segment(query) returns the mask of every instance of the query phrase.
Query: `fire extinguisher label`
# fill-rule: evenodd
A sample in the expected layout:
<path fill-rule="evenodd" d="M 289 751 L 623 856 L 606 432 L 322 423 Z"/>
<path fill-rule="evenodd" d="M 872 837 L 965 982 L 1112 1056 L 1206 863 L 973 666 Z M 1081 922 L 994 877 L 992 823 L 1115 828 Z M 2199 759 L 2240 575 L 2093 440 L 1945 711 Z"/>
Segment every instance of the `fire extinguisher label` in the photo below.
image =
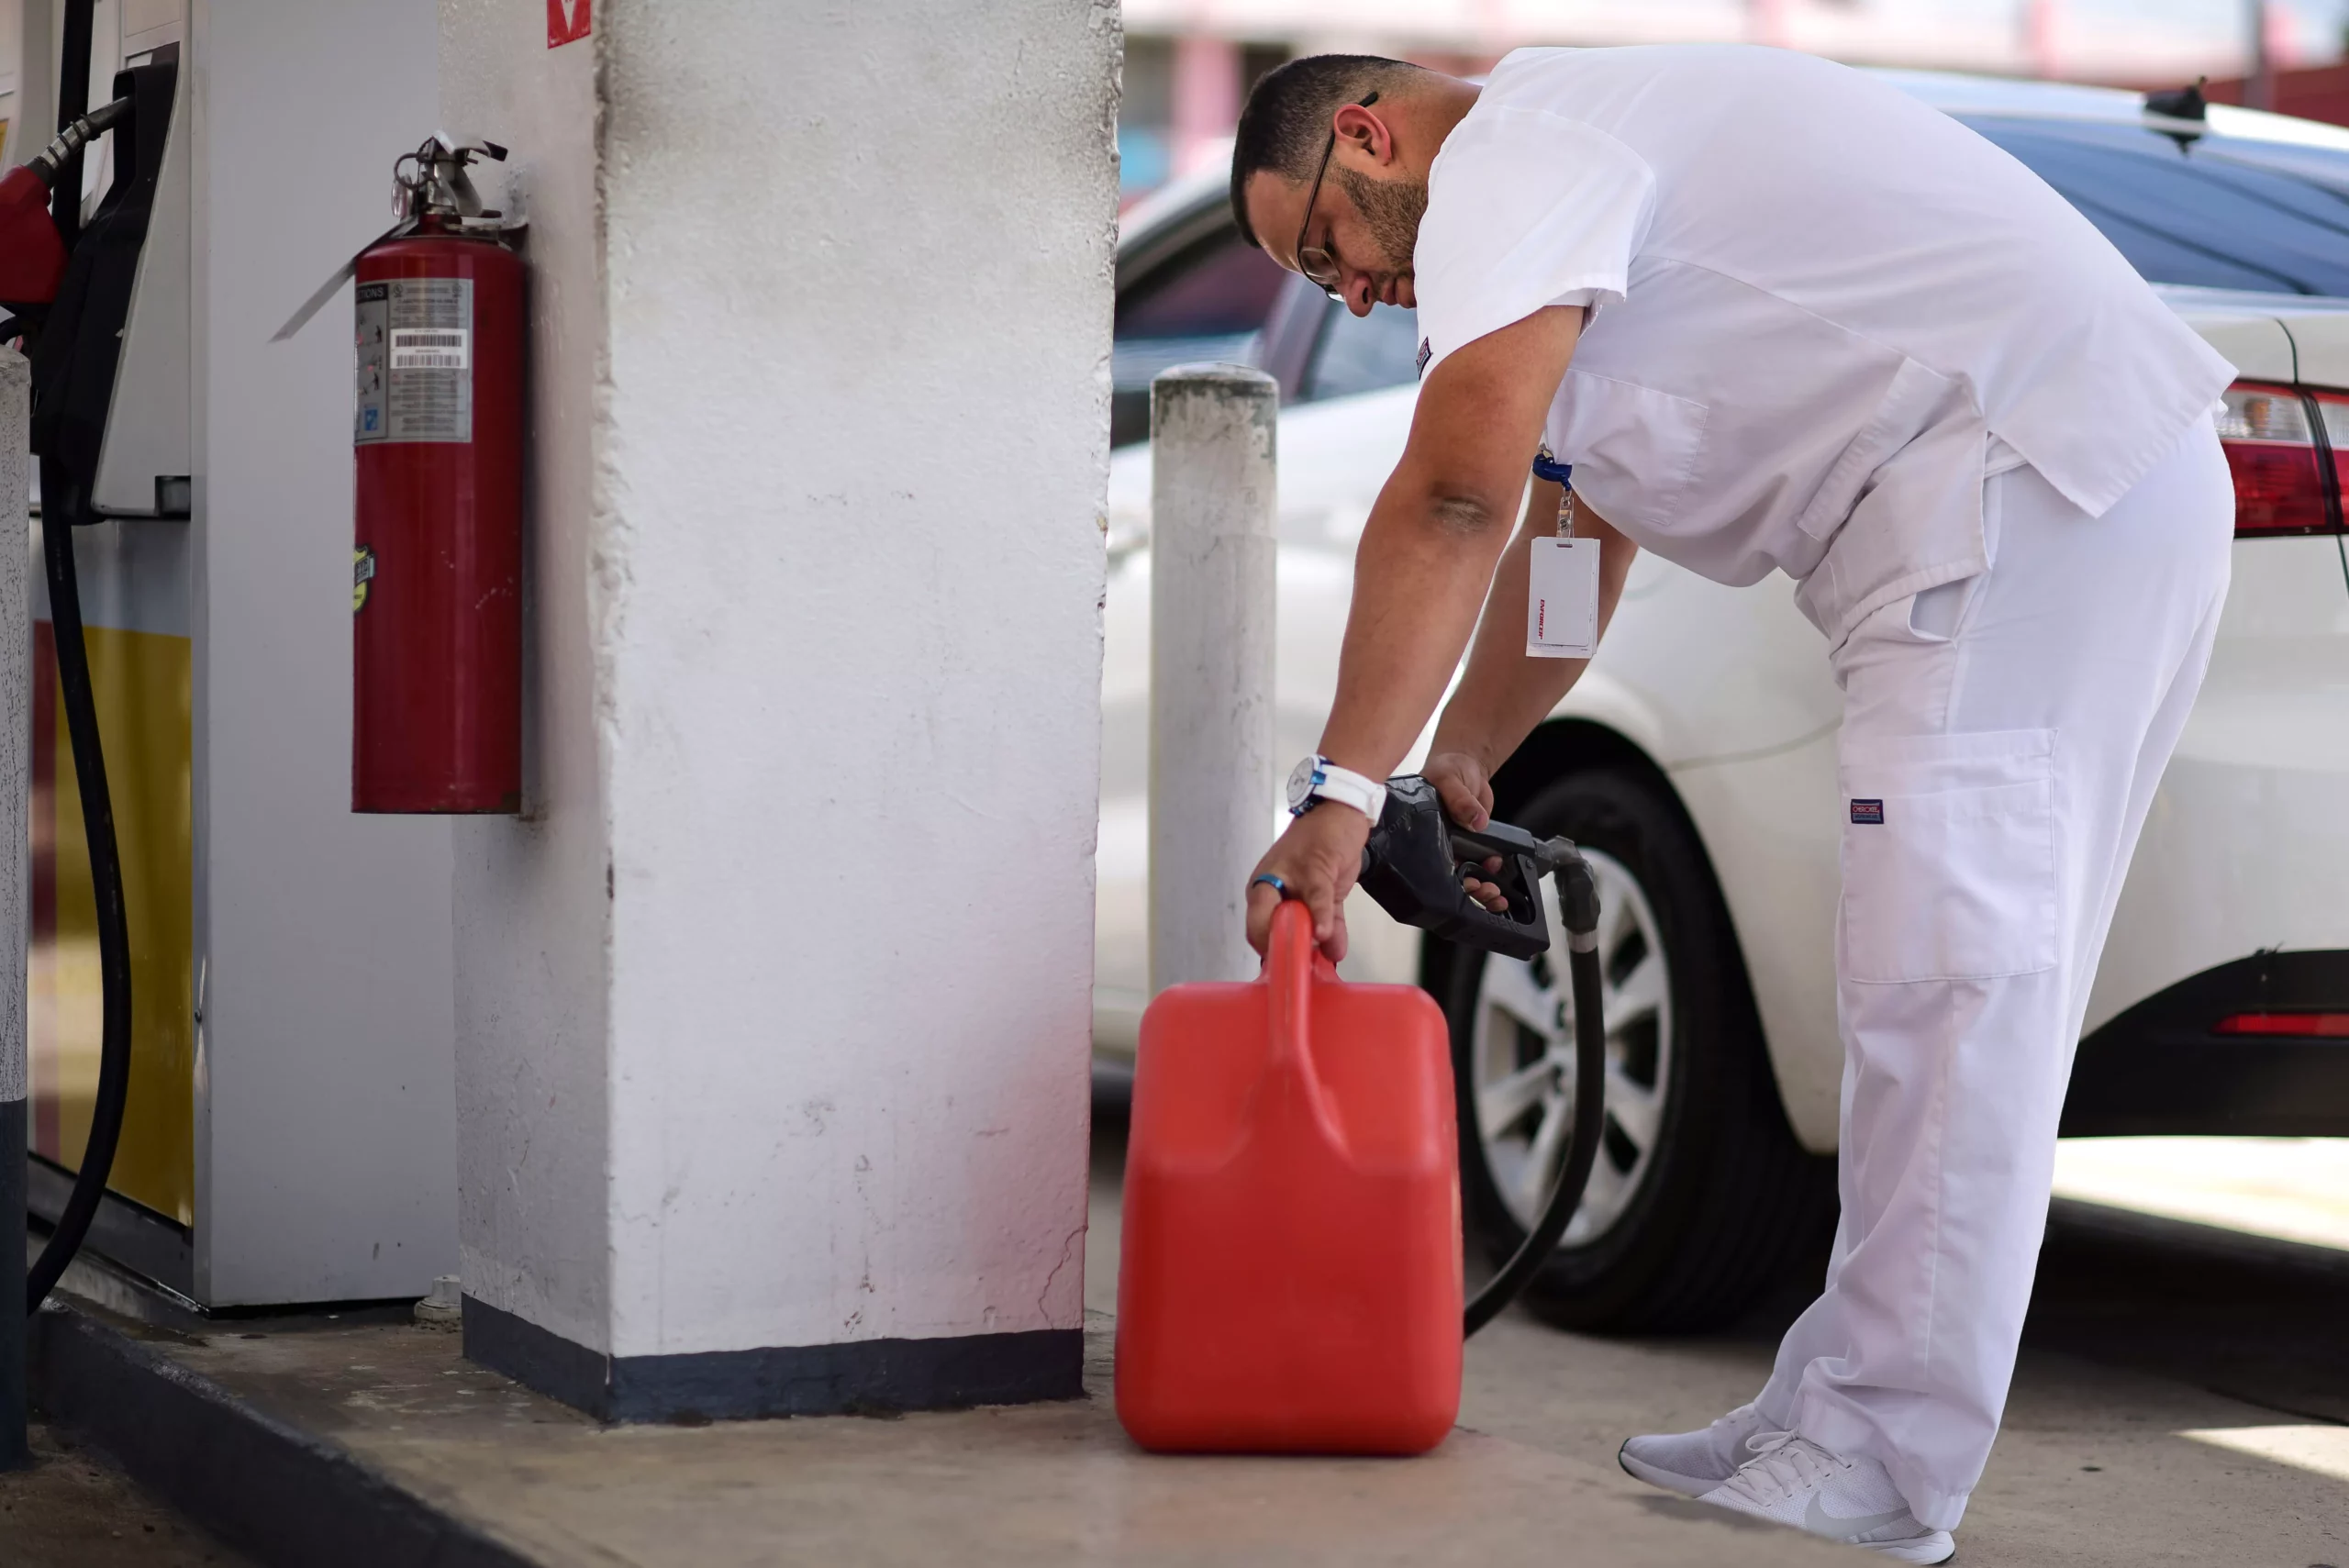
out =
<path fill-rule="evenodd" d="M 370 595 L 370 586 L 376 573 L 376 557 L 372 548 L 364 545 L 354 548 L 353 595 L 353 610 L 355 615 L 364 608 Z"/>
<path fill-rule="evenodd" d="M 469 279 L 405 279 L 361 284 L 357 290 L 357 376 L 354 442 L 469 443 L 473 438 L 473 283 Z"/>

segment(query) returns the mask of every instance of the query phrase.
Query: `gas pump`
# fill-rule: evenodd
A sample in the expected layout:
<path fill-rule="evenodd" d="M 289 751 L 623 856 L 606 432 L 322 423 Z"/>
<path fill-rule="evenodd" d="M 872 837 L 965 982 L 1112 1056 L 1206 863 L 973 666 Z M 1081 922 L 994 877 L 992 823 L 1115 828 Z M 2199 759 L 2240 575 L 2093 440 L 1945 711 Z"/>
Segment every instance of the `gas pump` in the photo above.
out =
<path fill-rule="evenodd" d="M 69 76 L 60 136 L 42 154 L 0 179 L 0 245 L 13 259 L 0 281 L 0 300 L 32 331 L 34 404 L 32 439 L 42 484 L 44 553 L 61 698 L 72 750 L 97 907 L 103 1017 L 99 1081 L 89 1137 L 66 1205 L 27 1282 L 27 1311 L 37 1309 L 85 1237 L 111 1173 L 129 1084 L 131 978 L 121 873 L 83 629 L 72 528 L 99 517 L 91 499 L 98 480 L 119 356 L 152 206 L 176 82 L 176 64 L 139 66 L 116 77 L 116 100 L 84 116 Z M 74 235 L 81 161 L 85 145 L 109 129 L 119 129 L 115 180 L 89 227 Z"/>
<path fill-rule="evenodd" d="M 153 203 L 176 83 L 175 61 L 120 72 L 113 101 L 86 115 L 86 73 L 69 73 L 61 94 L 60 135 L 42 153 L 0 179 L 0 250 L 11 260 L 0 272 L 0 298 L 30 339 L 33 350 L 32 446 L 42 481 L 44 552 L 61 689 L 76 770 L 96 906 L 103 1014 L 100 1073 L 90 1130 L 70 1195 L 25 1284 L 27 1318 L 53 1286 L 88 1232 L 112 1171 L 129 1084 L 130 966 L 120 866 L 82 624 L 72 529 L 96 516 L 90 498 L 98 480 L 115 378 Z M 86 230 L 78 222 L 83 152 L 90 141 L 111 129 L 121 130 L 114 181 Z M 8 1396 L 0 1415 L 0 1450 L 12 1463 L 23 1458 L 23 1334 L 0 1335 Z M 87 59 L 91 5 L 80 0 L 67 13 L 66 60 Z M 11 1208 L 22 1192 L 20 1173 L 10 1172 Z M 12 1319 L 14 1301 L 0 1307 Z"/>
<path fill-rule="evenodd" d="M 178 84 L 191 37 L 182 0 L 114 7 L 65 0 L 50 40 L 61 113 L 107 104 L 46 163 L 0 181 L 0 291 L 32 339 L 44 516 L 35 617 L 29 1208 L 69 1233 L 94 1200 L 89 1245 L 114 1265 L 205 1307 L 391 1296 L 451 1263 L 442 1216 L 367 1174 L 368 1157 L 430 1187 L 447 1178 L 427 1151 L 445 1123 L 427 1062 L 437 1020 L 429 1004 L 368 1005 L 353 988 L 314 989 L 317 953 L 347 930 L 375 961 L 447 951 L 430 912 L 431 834 L 377 823 L 345 834 L 306 816 L 304 851 L 284 850 L 308 913 L 297 931 L 244 893 L 215 898 L 223 873 L 240 886 L 279 851 L 249 803 L 267 795 L 306 813 L 317 800 L 295 780 L 342 699 L 298 679 L 256 704 L 252 627 L 317 627 L 317 541 L 306 518 L 351 498 L 351 808 L 362 813 L 513 812 L 519 798 L 521 406 L 524 274 L 515 224 L 483 209 L 465 169 L 504 150 L 435 138 L 398 161 L 398 224 L 356 257 L 358 328 L 369 331 L 350 469 L 340 484 L 295 461 L 278 473 L 240 404 L 214 402 L 204 461 L 195 451 L 195 411 L 230 382 L 305 383 L 312 409 L 333 390 L 315 382 L 321 355 L 268 350 L 270 328 L 211 297 L 209 352 L 195 339 L 190 282 L 200 252 L 229 271 L 255 243 L 250 221 L 198 230 L 191 179 L 206 144 Z M 361 1124 L 347 1164 L 299 1136 L 278 1140 L 280 1100 L 299 1095 Z M 279 1240 L 284 1208 L 306 1205 L 350 1216 L 369 1240 L 294 1255 Z M 371 864 L 406 898 L 397 917 L 347 891 Z M 298 1189 L 250 1175 L 283 1146 L 304 1171 Z M 270 529 L 305 565 L 250 558 Z M 315 877 L 316 851 L 329 843 L 352 878 Z M 210 473 L 216 507 L 198 517 L 191 474 Z M 54 181 L 55 211 L 40 223 L 44 180 Z M 305 1037 L 321 1048 L 276 1060 Z M 91 177 L 72 166 L 86 139 Z"/>
<path fill-rule="evenodd" d="M 21 101 L 45 120 L 90 120 L 31 169 L 0 175 L 0 331 L 33 355 L 39 500 L 32 573 L 28 1161 L 0 1197 L 55 1229 L 37 1294 L 80 1251 L 166 1297 L 207 1311 L 417 1296 L 455 1265 L 443 985 L 448 948 L 447 837 L 429 823 L 350 818 L 333 776 L 363 748 L 345 738 L 351 678 L 318 679 L 351 635 L 362 687 L 469 770 L 474 793 L 424 804 L 434 811 L 508 805 L 518 783 L 487 739 L 519 734 L 498 708 L 445 686 L 422 704 L 411 672 L 368 670 L 436 639 L 469 679 L 518 667 L 519 261 L 500 240 L 509 228 L 468 206 L 462 164 L 404 165 L 412 231 L 382 241 L 385 439 L 344 423 L 372 506 L 403 466 L 411 486 L 392 518 L 364 510 L 356 541 L 317 530 L 351 501 L 352 472 L 304 439 L 278 439 L 288 413 L 345 418 L 347 349 L 270 350 L 266 339 L 314 278 L 268 272 L 305 244 L 346 255 L 368 226 L 362 202 L 306 200 L 279 210 L 239 183 L 209 186 L 210 222 L 196 223 L 197 178 L 219 140 L 178 87 L 204 46 L 188 0 L 61 0 L 29 31 Z M 308 65 L 225 52 L 208 72 L 246 101 L 270 91 L 269 123 L 285 133 L 337 108 L 334 92 Z M 373 111 L 359 158 L 388 130 L 390 155 L 433 106 L 431 73 L 411 62 Z M 209 293 L 191 286 L 208 261 L 215 278 L 273 280 Z M 343 544 L 371 545 L 374 570 L 349 576 Z M 416 321 L 390 308 L 414 284 L 426 314 Z M 361 696 L 361 736 L 386 731 Z M 318 164 L 339 175 L 352 165 L 342 151 Z"/>

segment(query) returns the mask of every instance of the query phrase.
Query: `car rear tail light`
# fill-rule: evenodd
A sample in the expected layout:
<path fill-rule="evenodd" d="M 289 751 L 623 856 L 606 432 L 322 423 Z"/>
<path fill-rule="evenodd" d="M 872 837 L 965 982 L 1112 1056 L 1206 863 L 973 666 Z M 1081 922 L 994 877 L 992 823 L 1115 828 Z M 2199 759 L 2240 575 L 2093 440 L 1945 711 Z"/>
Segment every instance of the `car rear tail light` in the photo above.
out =
<path fill-rule="evenodd" d="M 2331 526 L 2323 463 L 2308 402 L 2297 388 L 2243 381 L 2227 390 L 2218 428 L 2235 484 L 2237 535 L 2305 534 L 2328 531 Z M 2349 426 L 2349 409 L 2343 409 L 2343 423 Z"/>
<path fill-rule="evenodd" d="M 2340 1039 L 2349 1039 L 2349 1012 L 2254 1012 L 2232 1015 L 2220 1019 L 2213 1031 L 2224 1035 Z"/>
<path fill-rule="evenodd" d="M 2313 395 L 2339 484 L 2339 491 L 2344 506 L 2349 506 L 2349 393 L 2317 391 Z"/>

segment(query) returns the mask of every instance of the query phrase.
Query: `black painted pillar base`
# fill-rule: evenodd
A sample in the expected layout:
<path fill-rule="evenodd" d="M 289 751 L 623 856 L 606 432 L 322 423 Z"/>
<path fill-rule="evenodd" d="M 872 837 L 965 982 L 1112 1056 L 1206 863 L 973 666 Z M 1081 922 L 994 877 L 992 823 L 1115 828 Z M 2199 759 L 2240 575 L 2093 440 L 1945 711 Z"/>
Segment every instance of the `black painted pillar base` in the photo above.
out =
<path fill-rule="evenodd" d="M 467 1295 L 461 1303 L 465 1357 L 605 1421 L 679 1422 L 964 1407 L 1082 1397 L 1083 1331 L 1079 1329 L 614 1358 L 596 1351 Z"/>
<path fill-rule="evenodd" d="M 0 1470 L 20 1469 L 31 1463 L 28 1438 L 28 1340 L 25 1304 L 27 1289 L 27 1172 L 28 1102 L 0 1099 Z"/>

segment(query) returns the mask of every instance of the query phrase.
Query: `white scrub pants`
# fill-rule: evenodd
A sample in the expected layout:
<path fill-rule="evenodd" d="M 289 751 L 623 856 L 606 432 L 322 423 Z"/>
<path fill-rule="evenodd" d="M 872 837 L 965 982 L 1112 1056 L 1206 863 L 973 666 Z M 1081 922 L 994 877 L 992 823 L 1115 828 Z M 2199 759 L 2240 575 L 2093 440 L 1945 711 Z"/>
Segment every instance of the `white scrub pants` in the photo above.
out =
<path fill-rule="evenodd" d="M 1954 1528 L 1986 1463 L 2009 1388 L 2050 1199 L 2057 1123 L 2097 963 L 2142 824 L 2204 675 L 2229 575 L 2233 503 L 2230 476 L 2212 426 L 2201 424 L 2104 517 L 2089 517 L 2024 466 L 1985 481 L 1988 572 L 1887 606 L 1864 620 L 1832 659 L 1845 703 L 1840 746 L 1842 887 L 1836 950 L 1842 1048 L 1839 1224 L 1822 1295 L 1788 1330 L 1757 1406 L 1766 1419 L 1845 1456 L 1880 1460 L 1922 1524 Z"/>

